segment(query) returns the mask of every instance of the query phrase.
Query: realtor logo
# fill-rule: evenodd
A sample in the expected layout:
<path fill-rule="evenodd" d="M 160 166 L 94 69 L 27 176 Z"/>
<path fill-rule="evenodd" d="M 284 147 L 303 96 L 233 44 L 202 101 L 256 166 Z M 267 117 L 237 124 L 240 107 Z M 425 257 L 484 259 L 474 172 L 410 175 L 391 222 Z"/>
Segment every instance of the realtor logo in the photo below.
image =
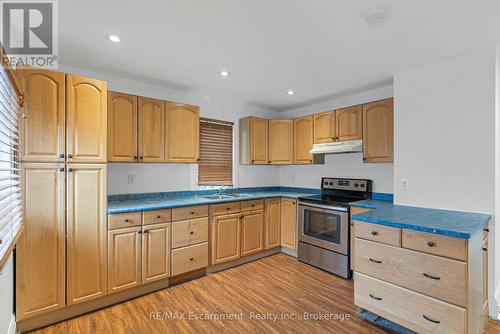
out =
<path fill-rule="evenodd" d="M 1 31 L 2 44 L 12 65 L 25 65 L 39 67 L 47 67 L 52 68 L 57 67 L 57 5 L 56 0 L 33 0 L 29 2 L 17 0 L 0 0 L 1 16 L 2 20 Z"/>

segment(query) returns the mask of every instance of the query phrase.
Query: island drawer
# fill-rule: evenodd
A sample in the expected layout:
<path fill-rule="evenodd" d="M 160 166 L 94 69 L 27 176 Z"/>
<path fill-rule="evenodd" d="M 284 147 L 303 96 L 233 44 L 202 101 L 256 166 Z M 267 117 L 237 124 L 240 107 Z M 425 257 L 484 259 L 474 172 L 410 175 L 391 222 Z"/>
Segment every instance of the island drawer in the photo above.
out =
<path fill-rule="evenodd" d="M 177 248 L 209 241 L 208 240 L 208 217 L 195 219 L 180 221 L 172 223 L 172 248 Z"/>
<path fill-rule="evenodd" d="M 172 211 L 171 209 L 163 209 L 159 210 L 145 211 L 143 213 L 143 225 L 157 224 L 162 223 L 167 223 L 171 221 Z"/>
<path fill-rule="evenodd" d="M 467 329 L 467 310 L 417 293 L 385 282 L 380 280 L 356 273 L 354 278 L 355 292 L 354 299 L 356 305 L 360 307 L 401 325 L 419 333 L 439 333 L 443 334 L 460 333 L 466 333 Z"/>
<path fill-rule="evenodd" d="M 245 201 L 241 202 L 241 212 L 246 211 L 259 210 L 263 210 L 264 208 L 264 200 L 251 200 L 249 201 Z"/>
<path fill-rule="evenodd" d="M 129 213 L 114 214 L 108 215 L 108 229 L 128 228 L 129 227 L 140 226 L 142 223 L 141 212 L 133 212 Z"/>
<path fill-rule="evenodd" d="M 464 261 L 467 261 L 467 243 L 466 239 L 459 238 L 423 232 L 403 229 L 402 234 L 402 247 L 427 253 Z"/>
<path fill-rule="evenodd" d="M 208 244 L 206 241 L 205 243 L 189 246 L 172 250 L 172 276 L 174 276 L 188 272 L 198 269 L 203 268 L 208 266 Z"/>
<path fill-rule="evenodd" d="M 208 205 L 201 205 L 197 206 L 193 206 L 176 208 L 172 209 L 172 221 L 177 221 L 181 220 L 199 218 L 208 216 Z"/>
<path fill-rule="evenodd" d="M 239 213 L 240 211 L 240 202 L 230 202 L 226 203 L 223 203 L 210 205 L 210 214 L 215 216 L 216 215 L 228 214 Z"/>
<path fill-rule="evenodd" d="M 463 307 L 467 307 L 467 266 L 464 262 L 387 245 L 356 238 L 355 243 L 355 255 L 356 271 L 424 294 Z"/>
<path fill-rule="evenodd" d="M 374 241 L 382 243 L 400 247 L 401 245 L 401 229 L 397 228 L 391 227 L 375 224 L 354 220 L 355 227 L 354 229 L 355 237 Z"/>

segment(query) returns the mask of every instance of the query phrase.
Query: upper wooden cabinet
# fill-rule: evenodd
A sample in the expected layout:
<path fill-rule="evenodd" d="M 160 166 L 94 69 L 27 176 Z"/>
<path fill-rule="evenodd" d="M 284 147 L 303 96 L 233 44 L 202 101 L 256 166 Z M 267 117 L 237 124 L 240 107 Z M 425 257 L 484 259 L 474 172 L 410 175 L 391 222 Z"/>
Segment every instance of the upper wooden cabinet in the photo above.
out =
<path fill-rule="evenodd" d="M 336 110 L 335 114 L 336 132 L 335 138 L 339 141 L 356 140 L 362 139 L 362 129 L 363 131 L 362 122 L 362 105 L 359 105 L 337 110 Z"/>
<path fill-rule="evenodd" d="M 294 164 L 309 164 L 313 162 L 312 155 L 311 157 L 310 151 L 313 145 L 313 116 L 305 116 L 305 117 L 294 119 Z"/>
<path fill-rule="evenodd" d="M 166 111 L 165 158 L 166 162 L 191 163 L 199 161 L 199 135 L 200 131 L 199 116 L 199 107 L 180 103 L 166 102 Z"/>
<path fill-rule="evenodd" d="M 142 97 L 139 97 L 138 103 L 139 133 L 139 162 L 164 162 L 165 129 L 165 101 Z"/>
<path fill-rule="evenodd" d="M 56 72 L 40 69 L 20 69 L 17 71 L 20 81 L 21 88 L 24 92 L 25 96 L 25 102 L 22 111 L 20 145 L 20 160 L 26 162 L 63 162 L 65 150 L 65 74 L 60 72 Z"/>
<path fill-rule="evenodd" d="M 137 96 L 121 93 L 109 91 L 108 96 L 108 161 L 113 162 L 136 162 L 138 158 L 137 111 Z"/>
<path fill-rule="evenodd" d="M 335 111 L 328 111 L 326 112 L 314 114 L 314 144 L 323 143 L 333 142 L 336 135 L 335 115 Z"/>
<path fill-rule="evenodd" d="M 393 99 L 385 99 L 387 100 L 378 101 L 366 104 L 363 105 L 363 162 L 393 162 Z"/>
<path fill-rule="evenodd" d="M 107 160 L 107 144 L 106 140 L 107 134 L 107 83 L 103 81 L 67 74 L 66 77 L 66 114 L 67 136 L 67 157 L 69 161 L 77 163 L 105 163 Z"/>
<path fill-rule="evenodd" d="M 284 119 L 280 120 L 269 120 L 269 163 L 274 164 L 293 164 L 293 120 Z"/>
<path fill-rule="evenodd" d="M 266 119 L 265 119 L 252 116 L 240 119 L 239 128 L 240 164 L 268 164 L 269 158 L 268 152 L 269 148 L 268 131 L 269 121 Z"/>

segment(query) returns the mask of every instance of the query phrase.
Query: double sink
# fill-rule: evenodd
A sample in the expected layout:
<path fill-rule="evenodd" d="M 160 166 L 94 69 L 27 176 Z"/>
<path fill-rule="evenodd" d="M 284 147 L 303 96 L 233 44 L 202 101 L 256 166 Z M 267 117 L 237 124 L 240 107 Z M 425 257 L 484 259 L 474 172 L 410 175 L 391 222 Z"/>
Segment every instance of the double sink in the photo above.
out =
<path fill-rule="evenodd" d="M 201 196 L 200 197 L 205 199 L 214 200 L 229 199 L 246 198 L 253 197 L 253 195 L 241 193 L 230 193 L 226 194 L 215 194 L 211 195 Z"/>

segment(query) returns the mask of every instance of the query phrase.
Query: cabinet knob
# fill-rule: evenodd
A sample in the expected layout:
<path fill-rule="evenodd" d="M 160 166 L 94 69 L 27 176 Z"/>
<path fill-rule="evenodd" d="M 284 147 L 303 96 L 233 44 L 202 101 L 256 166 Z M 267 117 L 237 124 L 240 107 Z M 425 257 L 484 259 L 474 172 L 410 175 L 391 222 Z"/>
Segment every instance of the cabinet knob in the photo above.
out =
<path fill-rule="evenodd" d="M 256 161 L 254 160 L 250 161 L 253 163 Z"/>
<path fill-rule="evenodd" d="M 227 206 L 226 210 L 230 210 L 229 206 L 228 208 Z"/>
<path fill-rule="evenodd" d="M 363 161 L 366 161 L 368 159 L 364 157 L 363 156 Z"/>
<path fill-rule="evenodd" d="M 139 160 L 143 160 L 143 156 L 141 156 L 140 155 Z"/>
<path fill-rule="evenodd" d="M 21 117 L 23 119 L 27 119 L 28 115 L 27 117 L 27 114 L 22 114 Z"/>
<path fill-rule="evenodd" d="M 155 218 L 160 219 L 162 217 L 159 215 Z"/>
<path fill-rule="evenodd" d="M 60 168 L 59 169 L 60 172 L 64 172 L 64 167 L 62 167 Z"/>
<path fill-rule="evenodd" d="M 487 251 L 487 247 L 482 247 L 483 252 L 484 251 Z"/>
<path fill-rule="evenodd" d="M 126 219 L 123 221 L 128 222 L 129 222 L 129 219 Z"/>
<path fill-rule="evenodd" d="M 133 157 L 135 161 L 136 160 L 138 159 L 138 156 L 135 156 Z"/>
<path fill-rule="evenodd" d="M 489 232 L 490 231 L 489 228 L 487 228 L 487 227 L 483 229 L 485 232 Z"/>
<path fill-rule="evenodd" d="M 73 155 L 72 154 L 68 154 L 67 157 L 68 159 L 72 159 L 73 157 Z"/>
<path fill-rule="evenodd" d="M 431 241 L 430 241 L 427 243 L 428 247 L 434 247 L 435 245 L 435 243 Z"/>
<path fill-rule="evenodd" d="M 199 157 L 196 161 L 200 162 L 201 160 Z"/>
<path fill-rule="evenodd" d="M 190 231 L 190 234 L 193 235 L 194 233 L 194 231 Z"/>
<path fill-rule="evenodd" d="M 252 207 L 255 207 L 257 205 L 253 204 L 252 203 Z"/>
<path fill-rule="evenodd" d="M 374 236 L 378 235 L 378 232 L 377 231 L 373 231 L 370 233 Z"/>
<path fill-rule="evenodd" d="M 68 172 L 71 173 L 75 170 L 72 168 L 68 168 Z"/>
<path fill-rule="evenodd" d="M 190 212 L 191 215 L 194 215 L 196 213 L 194 212 Z"/>
<path fill-rule="evenodd" d="M 59 153 L 58 158 L 64 158 L 65 154 L 64 156 L 64 153 Z"/>
<path fill-rule="evenodd" d="M 194 261 L 194 258 L 190 258 L 190 261 Z"/>

